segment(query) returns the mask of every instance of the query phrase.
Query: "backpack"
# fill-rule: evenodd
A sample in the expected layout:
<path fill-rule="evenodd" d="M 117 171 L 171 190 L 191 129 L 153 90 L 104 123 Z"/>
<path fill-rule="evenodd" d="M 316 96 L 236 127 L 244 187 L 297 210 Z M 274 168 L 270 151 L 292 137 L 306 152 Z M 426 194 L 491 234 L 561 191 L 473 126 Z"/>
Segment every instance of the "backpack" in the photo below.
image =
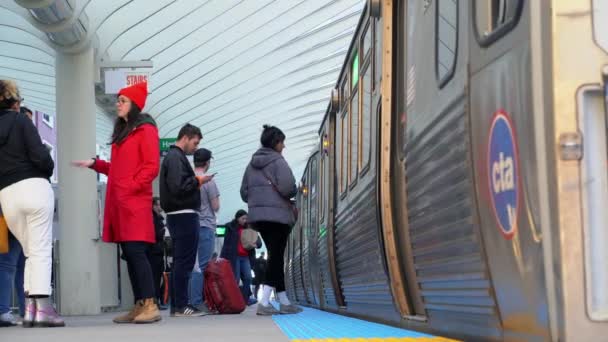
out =
<path fill-rule="evenodd" d="M 240 238 L 241 244 L 245 250 L 251 250 L 256 248 L 258 238 L 258 234 L 257 231 L 256 231 L 251 228 L 247 228 L 242 230 Z"/>

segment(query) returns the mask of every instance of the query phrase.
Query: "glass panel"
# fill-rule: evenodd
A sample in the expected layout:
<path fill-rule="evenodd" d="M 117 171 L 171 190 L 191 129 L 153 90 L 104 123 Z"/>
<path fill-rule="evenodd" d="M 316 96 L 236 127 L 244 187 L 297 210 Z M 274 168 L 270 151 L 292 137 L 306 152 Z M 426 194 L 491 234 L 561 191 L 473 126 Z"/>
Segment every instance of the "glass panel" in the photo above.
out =
<path fill-rule="evenodd" d="M 342 121 L 339 116 L 336 123 L 336 154 L 335 158 L 336 170 L 336 174 L 339 175 L 338 180 L 338 184 L 339 192 L 342 193 L 344 188 L 341 175 L 343 166 L 342 161 Z"/>
<path fill-rule="evenodd" d="M 341 124 L 342 142 L 341 146 L 342 154 L 342 161 L 341 163 L 342 167 L 341 172 L 341 176 L 342 192 L 346 191 L 348 179 L 347 180 L 348 172 L 348 135 L 347 137 L 348 131 L 348 116 L 345 112 L 341 119 Z"/>
<path fill-rule="evenodd" d="M 364 59 L 367 59 L 368 55 L 371 50 L 372 36 L 372 31 L 371 26 L 368 26 L 365 31 L 363 35 L 363 38 L 361 44 L 361 49 L 363 52 Z"/>
<path fill-rule="evenodd" d="M 358 53 L 356 53 L 352 63 L 351 74 L 351 88 L 355 88 L 358 83 L 359 73 L 359 57 Z"/>
<path fill-rule="evenodd" d="M 349 185 L 356 180 L 358 171 L 358 158 L 359 118 L 359 92 L 356 92 L 353 96 L 351 100 L 350 127 L 350 141 L 349 145 L 350 151 L 350 166 Z"/>
<path fill-rule="evenodd" d="M 483 0 L 481 1 L 475 0 L 475 18 L 478 35 L 482 42 L 492 41 L 498 38 L 495 34 L 503 35 L 513 27 L 518 15 L 518 10 L 521 6 L 522 0 Z M 501 32 L 496 32 L 502 28 Z M 506 28 L 504 27 L 510 25 L 511 26 Z"/>
<path fill-rule="evenodd" d="M 437 78 L 442 86 L 450 78 L 454 71 L 456 59 L 457 43 L 457 4 L 455 0 L 439 0 L 437 4 L 436 31 L 436 66 Z"/>
<path fill-rule="evenodd" d="M 362 97 L 362 137 L 361 164 L 362 168 L 366 167 L 369 162 L 371 150 L 371 113 L 372 109 L 371 92 L 371 69 L 368 65 L 363 72 Z"/>
<path fill-rule="evenodd" d="M 374 52 L 375 54 L 373 64 L 374 62 L 374 72 L 375 84 L 379 85 L 380 79 L 381 81 L 382 65 L 382 26 L 380 25 L 381 21 L 376 21 L 375 32 Z M 411 1 L 414 2 L 416 1 Z"/>
<path fill-rule="evenodd" d="M 318 195 L 318 186 L 317 182 L 318 178 L 318 171 L 317 166 L 318 164 L 317 159 L 313 159 L 311 165 L 309 197 L 310 197 L 310 212 L 309 233 L 311 236 L 316 229 L 318 208 L 317 203 Z"/>
<path fill-rule="evenodd" d="M 325 198 L 325 186 L 326 188 L 325 181 L 325 155 L 323 151 L 323 148 L 321 148 L 321 153 L 320 164 L 319 175 L 320 179 L 319 184 L 319 202 L 318 200 L 319 206 L 320 220 L 324 220 L 325 208 L 324 200 Z"/>

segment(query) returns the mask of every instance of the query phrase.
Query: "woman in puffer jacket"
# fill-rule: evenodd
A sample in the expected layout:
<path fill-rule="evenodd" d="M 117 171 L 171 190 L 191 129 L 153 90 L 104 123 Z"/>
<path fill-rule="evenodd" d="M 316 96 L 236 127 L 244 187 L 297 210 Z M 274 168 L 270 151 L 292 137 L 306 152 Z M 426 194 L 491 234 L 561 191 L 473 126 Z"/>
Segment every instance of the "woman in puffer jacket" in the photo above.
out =
<path fill-rule="evenodd" d="M 289 314 L 301 312 L 303 310 L 290 302 L 287 297 L 284 279 L 284 264 L 283 257 L 290 232 L 296 220 L 291 200 L 297 193 L 297 188 L 294 176 L 282 153 L 285 146 L 285 135 L 278 127 L 264 125 L 261 140 L 262 147 L 255 152 L 245 172 L 242 182 L 240 192 L 243 201 L 248 203 L 249 215 L 248 219 L 252 227 L 259 232 L 268 249 L 268 268 L 263 286 L 263 293 L 257 308 L 257 315 Z M 280 302 L 280 307 L 278 311 L 268 302 L 272 291 L 275 291 Z"/>

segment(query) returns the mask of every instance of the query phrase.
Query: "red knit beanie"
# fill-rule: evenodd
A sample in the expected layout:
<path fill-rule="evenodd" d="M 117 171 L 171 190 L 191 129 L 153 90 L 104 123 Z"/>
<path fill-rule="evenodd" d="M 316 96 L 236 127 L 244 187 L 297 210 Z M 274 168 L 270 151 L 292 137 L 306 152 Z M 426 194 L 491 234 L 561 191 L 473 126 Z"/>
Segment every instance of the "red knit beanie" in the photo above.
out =
<path fill-rule="evenodd" d="M 144 108 L 148 92 L 147 89 L 147 82 L 141 82 L 143 83 L 138 83 L 134 85 L 121 89 L 118 94 L 119 96 L 122 95 L 128 98 L 139 107 L 140 111 Z"/>

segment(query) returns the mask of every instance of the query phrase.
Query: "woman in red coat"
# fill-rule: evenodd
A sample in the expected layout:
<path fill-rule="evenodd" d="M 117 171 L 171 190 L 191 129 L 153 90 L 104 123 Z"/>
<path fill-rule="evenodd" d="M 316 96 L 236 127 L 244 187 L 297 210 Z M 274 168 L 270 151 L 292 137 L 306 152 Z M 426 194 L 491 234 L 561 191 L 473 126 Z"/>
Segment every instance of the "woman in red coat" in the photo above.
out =
<path fill-rule="evenodd" d="M 102 240 L 106 242 L 119 243 L 127 262 L 128 271 L 136 302 L 134 308 L 128 313 L 115 318 L 114 323 L 149 323 L 159 321 L 161 317 L 155 299 L 155 289 L 151 266 L 147 257 L 147 251 L 155 241 L 155 236 L 152 212 L 152 183 L 159 173 L 159 162 L 160 158 L 158 130 L 152 117 L 141 112 L 144 106 L 147 95 L 147 83 L 140 83 L 120 90 L 117 102 L 117 118 L 112 136 L 111 163 L 96 158 L 72 163 L 79 167 L 87 167 L 108 176 Z"/>

